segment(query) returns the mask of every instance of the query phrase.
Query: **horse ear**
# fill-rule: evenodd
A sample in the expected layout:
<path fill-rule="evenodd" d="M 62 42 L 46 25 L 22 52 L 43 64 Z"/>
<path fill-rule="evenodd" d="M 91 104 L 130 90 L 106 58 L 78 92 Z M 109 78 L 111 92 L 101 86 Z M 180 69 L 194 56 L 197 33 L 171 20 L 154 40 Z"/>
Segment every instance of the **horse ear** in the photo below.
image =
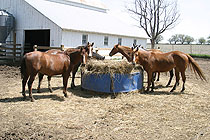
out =
<path fill-rule="evenodd" d="M 116 46 L 117 49 L 119 45 L 119 44 L 114 45 Z"/>
<path fill-rule="evenodd" d="M 80 49 L 80 52 L 82 52 L 83 48 L 82 46 Z"/>
<path fill-rule="evenodd" d="M 134 52 L 137 52 L 139 48 L 137 47 L 136 51 Z"/>
<path fill-rule="evenodd" d="M 95 45 L 94 44 L 94 42 L 93 42 L 91 46 Z"/>
<path fill-rule="evenodd" d="M 136 48 L 137 46 L 137 44 L 136 46 L 133 42 L 133 47 Z"/>

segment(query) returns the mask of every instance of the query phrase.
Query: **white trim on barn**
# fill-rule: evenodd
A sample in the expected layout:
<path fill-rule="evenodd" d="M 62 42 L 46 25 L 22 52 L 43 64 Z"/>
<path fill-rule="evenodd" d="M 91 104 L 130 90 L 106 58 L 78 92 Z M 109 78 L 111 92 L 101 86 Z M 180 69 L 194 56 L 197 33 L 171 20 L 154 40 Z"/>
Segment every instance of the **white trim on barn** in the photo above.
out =
<path fill-rule="evenodd" d="M 89 0 L 82 1 L 78 0 L 0 0 L 0 8 L 6 10 L 14 16 L 16 20 L 16 26 L 15 30 L 17 35 L 17 42 L 24 46 L 25 42 L 25 31 L 30 30 L 49 30 L 50 34 L 49 45 L 53 47 L 63 45 L 66 47 L 75 47 L 82 44 L 82 35 L 87 34 L 89 42 L 94 42 L 98 48 L 111 48 L 118 43 L 118 38 L 122 38 L 122 45 L 131 46 L 136 39 L 137 44 L 141 44 L 146 47 L 147 38 L 145 34 L 139 28 L 126 24 L 112 16 L 107 10 L 105 6 L 97 1 Z M 104 38 L 106 35 L 108 38 L 108 45 L 104 45 Z"/>

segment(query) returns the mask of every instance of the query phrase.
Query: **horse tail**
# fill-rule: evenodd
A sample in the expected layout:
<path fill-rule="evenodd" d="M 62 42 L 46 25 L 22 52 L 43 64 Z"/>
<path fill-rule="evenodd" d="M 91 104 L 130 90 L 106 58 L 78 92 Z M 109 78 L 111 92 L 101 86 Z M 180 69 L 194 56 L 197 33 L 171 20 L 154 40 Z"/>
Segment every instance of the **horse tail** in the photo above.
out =
<path fill-rule="evenodd" d="M 27 73 L 26 70 L 26 67 L 25 56 L 24 56 L 21 62 L 21 69 L 20 67 L 21 75 L 22 80 Z"/>
<path fill-rule="evenodd" d="M 198 76 L 202 79 L 200 80 L 203 80 L 207 81 L 206 78 L 203 73 L 197 62 L 188 54 L 186 54 L 188 58 L 190 67 L 191 67 L 192 70 L 193 68 L 194 73 L 200 75 Z"/>

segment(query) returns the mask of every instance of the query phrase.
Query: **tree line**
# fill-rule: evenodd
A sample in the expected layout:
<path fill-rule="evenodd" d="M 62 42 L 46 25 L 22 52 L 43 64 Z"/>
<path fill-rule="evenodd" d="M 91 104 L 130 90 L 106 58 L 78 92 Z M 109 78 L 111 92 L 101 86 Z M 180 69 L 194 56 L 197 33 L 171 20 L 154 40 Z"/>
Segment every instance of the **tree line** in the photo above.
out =
<path fill-rule="evenodd" d="M 210 44 L 210 36 L 209 36 L 205 39 L 206 38 L 202 37 L 196 40 L 192 37 L 188 35 L 180 34 L 174 34 L 176 35 L 172 35 L 168 40 L 170 44 L 192 44 L 193 42 L 197 42 L 197 44 Z M 162 35 L 159 35 L 156 40 L 156 44 L 157 44 L 164 39 Z"/>

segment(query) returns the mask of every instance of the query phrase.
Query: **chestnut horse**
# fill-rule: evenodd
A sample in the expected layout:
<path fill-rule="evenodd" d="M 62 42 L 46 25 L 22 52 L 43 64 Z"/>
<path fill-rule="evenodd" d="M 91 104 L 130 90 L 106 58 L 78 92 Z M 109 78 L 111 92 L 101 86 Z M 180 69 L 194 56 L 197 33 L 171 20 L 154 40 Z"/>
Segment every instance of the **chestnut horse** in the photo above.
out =
<path fill-rule="evenodd" d="M 172 70 L 174 67 L 175 71 L 176 81 L 173 87 L 170 92 L 173 92 L 176 88 L 177 84 L 178 84 L 180 79 L 180 75 L 179 74 L 181 73 L 183 84 L 181 92 L 183 92 L 185 89 L 185 83 L 186 79 L 185 72 L 187 67 L 189 66 L 194 70 L 195 74 L 197 73 L 201 79 L 206 81 L 206 79 L 202 71 L 199 66 L 193 58 L 189 55 L 179 51 L 174 51 L 166 53 L 158 53 L 143 51 L 138 50 L 138 47 L 137 50 L 133 51 L 134 55 L 135 63 L 137 63 L 143 66 L 145 71 L 147 72 L 148 78 L 148 83 L 147 90 L 145 91 L 149 91 L 150 85 L 152 82 L 152 87 L 151 91 L 153 91 L 154 87 L 154 81 L 152 77 L 152 73 L 157 72 L 166 72 Z"/>
<path fill-rule="evenodd" d="M 26 97 L 25 92 L 25 87 L 27 80 L 28 82 L 29 96 L 33 103 L 34 99 L 32 95 L 32 85 L 34 80 L 37 73 L 41 73 L 49 76 L 58 75 L 62 74 L 63 78 L 63 85 L 64 87 L 63 92 L 65 97 L 67 97 L 67 90 L 66 92 L 68 80 L 70 73 L 73 69 L 76 64 L 81 63 L 86 63 L 87 55 L 87 48 L 82 47 L 82 48 L 70 53 L 68 51 L 57 53 L 56 55 L 52 54 L 50 54 L 38 51 L 31 52 L 24 55 L 21 65 L 22 88 L 22 94 L 25 100 Z"/>
<path fill-rule="evenodd" d="M 103 60 L 106 58 L 92 51 L 92 45 L 93 47 L 94 43 L 91 44 L 88 42 L 87 46 L 86 46 L 92 54 L 92 58 L 99 60 Z M 77 72 L 79 67 L 81 64 L 82 63 L 78 63 L 78 65 L 74 66 L 74 67 L 72 71 L 72 75 L 71 88 L 73 89 L 75 86 L 74 81 L 76 73 Z M 39 78 L 38 89 L 37 87 L 38 92 L 40 92 L 40 88 L 41 84 L 44 74 L 39 73 Z M 60 52 L 64 52 L 63 51 L 54 49 L 52 49 L 47 51 L 44 53 L 55 54 L 56 54 Z M 52 90 L 50 82 L 51 80 L 51 76 L 48 76 L 48 88 L 50 91 L 51 93 L 52 91 Z M 76 48 L 69 48 L 68 51 L 69 52 L 73 51 L 82 47 L 83 46 L 79 46 Z M 91 55 L 89 52 L 89 56 L 91 57 Z"/>
<path fill-rule="evenodd" d="M 135 48 L 139 48 L 141 45 L 138 46 L 138 45 L 133 44 L 133 47 L 131 48 L 126 46 L 122 46 L 118 44 L 116 44 L 112 49 L 109 54 L 109 56 L 112 56 L 119 52 L 120 53 L 124 56 L 125 56 L 128 62 L 133 62 L 132 57 L 132 52 L 133 52 L 132 48 L 135 49 Z M 148 50 L 142 49 L 142 51 L 147 51 L 157 53 L 163 53 L 162 51 L 154 49 Z M 171 70 L 170 73 L 170 78 L 166 86 L 167 88 L 170 84 L 172 79 L 174 74 L 173 75 L 173 70 Z M 158 71 L 158 77 L 157 81 L 159 81 L 159 77 L 160 73 Z"/>

